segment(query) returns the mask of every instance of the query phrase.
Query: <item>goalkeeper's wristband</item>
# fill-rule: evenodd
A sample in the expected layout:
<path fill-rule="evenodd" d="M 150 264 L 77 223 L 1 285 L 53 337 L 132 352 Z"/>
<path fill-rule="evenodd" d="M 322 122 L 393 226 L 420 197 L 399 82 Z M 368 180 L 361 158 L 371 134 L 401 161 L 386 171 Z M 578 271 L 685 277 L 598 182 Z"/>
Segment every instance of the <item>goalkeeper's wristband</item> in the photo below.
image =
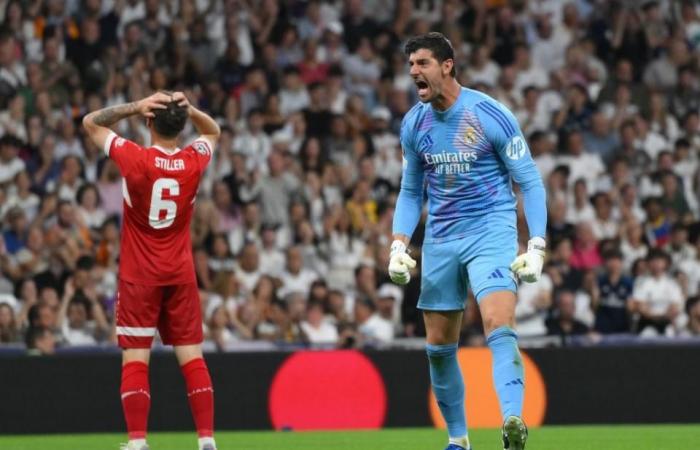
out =
<path fill-rule="evenodd" d="M 407 248 L 403 241 L 399 240 L 394 240 L 391 246 L 390 251 L 390 255 L 392 258 L 395 254 L 400 253 L 407 253 Z"/>
<path fill-rule="evenodd" d="M 544 239 L 540 237 L 532 237 L 528 242 L 528 246 L 527 251 L 530 252 L 540 253 L 540 254 L 544 255 L 546 248 L 546 243 Z"/>

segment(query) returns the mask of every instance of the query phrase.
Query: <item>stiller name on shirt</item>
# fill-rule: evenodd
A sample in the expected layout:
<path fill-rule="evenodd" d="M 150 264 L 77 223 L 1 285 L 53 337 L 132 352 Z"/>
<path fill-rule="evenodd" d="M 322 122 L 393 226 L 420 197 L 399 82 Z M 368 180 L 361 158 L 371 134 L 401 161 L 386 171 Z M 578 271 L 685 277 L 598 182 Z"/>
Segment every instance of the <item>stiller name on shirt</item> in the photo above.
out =
<path fill-rule="evenodd" d="M 184 160 L 180 159 L 176 159 L 172 160 L 163 158 L 155 157 L 155 167 L 158 168 L 170 171 L 180 171 L 185 170 Z"/>

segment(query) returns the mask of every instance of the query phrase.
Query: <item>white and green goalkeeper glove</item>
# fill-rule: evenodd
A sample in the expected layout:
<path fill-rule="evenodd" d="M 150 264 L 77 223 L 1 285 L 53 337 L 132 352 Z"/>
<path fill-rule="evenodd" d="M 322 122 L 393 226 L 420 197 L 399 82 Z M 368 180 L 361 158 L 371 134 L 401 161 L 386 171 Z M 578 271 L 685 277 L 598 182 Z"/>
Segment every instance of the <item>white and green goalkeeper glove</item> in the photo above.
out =
<path fill-rule="evenodd" d="M 532 283 L 538 281 L 541 275 L 544 261 L 546 244 L 543 238 L 539 237 L 534 237 L 528 241 L 528 247 L 527 252 L 517 256 L 510 266 L 511 270 L 524 282 Z"/>
<path fill-rule="evenodd" d="M 406 246 L 401 240 L 395 240 L 391 246 L 390 261 L 388 269 L 391 280 L 395 283 L 401 285 L 407 284 L 411 280 L 410 270 L 416 267 L 416 261 L 408 255 Z"/>

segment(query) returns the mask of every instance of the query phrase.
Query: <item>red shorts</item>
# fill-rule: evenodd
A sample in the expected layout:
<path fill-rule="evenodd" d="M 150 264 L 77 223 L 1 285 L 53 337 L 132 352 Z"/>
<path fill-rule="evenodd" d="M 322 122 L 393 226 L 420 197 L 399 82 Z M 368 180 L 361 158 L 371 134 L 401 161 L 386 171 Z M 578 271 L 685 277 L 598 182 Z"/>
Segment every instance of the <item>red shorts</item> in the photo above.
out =
<path fill-rule="evenodd" d="M 118 284 L 116 314 L 116 328 L 119 346 L 123 348 L 150 348 L 157 328 L 164 345 L 186 345 L 201 344 L 203 340 L 202 319 L 199 292 L 196 283 L 164 286 L 149 286 L 131 283 L 120 279 Z"/>

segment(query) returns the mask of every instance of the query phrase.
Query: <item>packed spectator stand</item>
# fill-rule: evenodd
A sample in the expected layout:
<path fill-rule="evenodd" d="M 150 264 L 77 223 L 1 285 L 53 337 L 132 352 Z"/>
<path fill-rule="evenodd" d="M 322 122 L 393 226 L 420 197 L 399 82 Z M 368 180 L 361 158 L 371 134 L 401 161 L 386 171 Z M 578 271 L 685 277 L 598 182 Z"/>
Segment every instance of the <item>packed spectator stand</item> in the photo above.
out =
<path fill-rule="evenodd" d="M 547 335 L 546 345 L 700 337 L 700 5 L 690 0 L 657 1 L 547 0 L 347 0 L 343 1 L 247 0 L 0 0 L 0 347 L 45 354 L 73 347 L 115 347 L 114 320 L 123 185 L 116 165 L 85 137 L 79 122 L 87 112 L 144 97 L 157 90 L 180 90 L 219 121 L 223 133 L 199 192 L 191 231 L 208 349 L 215 350 L 317 346 L 342 348 L 397 345 L 425 335 L 420 313 L 415 307 L 420 287 L 419 266 L 406 288 L 391 284 L 387 272 L 393 212 L 401 178 L 402 158 L 398 135 L 402 117 L 417 100 L 402 46 L 408 37 L 433 30 L 442 32 L 453 42 L 460 84 L 486 92 L 507 106 L 518 119 L 547 188 L 549 214 L 545 273 L 538 283 L 519 285 L 516 319 L 525 345 Z M 480 345 L 483 340 L 476 302 L 470 297 L 462 335 L 463 345 Z M 116 133 L 147 146 L 149 135 L 142 118 L 133 117 L 116 125 Z M 420 258 L 421 226 L 413 238 L 412 254 Z M 521 245 L 529 238 L 519 205 Z M 185 141 L 196 137 L 188 126 Z"/>

